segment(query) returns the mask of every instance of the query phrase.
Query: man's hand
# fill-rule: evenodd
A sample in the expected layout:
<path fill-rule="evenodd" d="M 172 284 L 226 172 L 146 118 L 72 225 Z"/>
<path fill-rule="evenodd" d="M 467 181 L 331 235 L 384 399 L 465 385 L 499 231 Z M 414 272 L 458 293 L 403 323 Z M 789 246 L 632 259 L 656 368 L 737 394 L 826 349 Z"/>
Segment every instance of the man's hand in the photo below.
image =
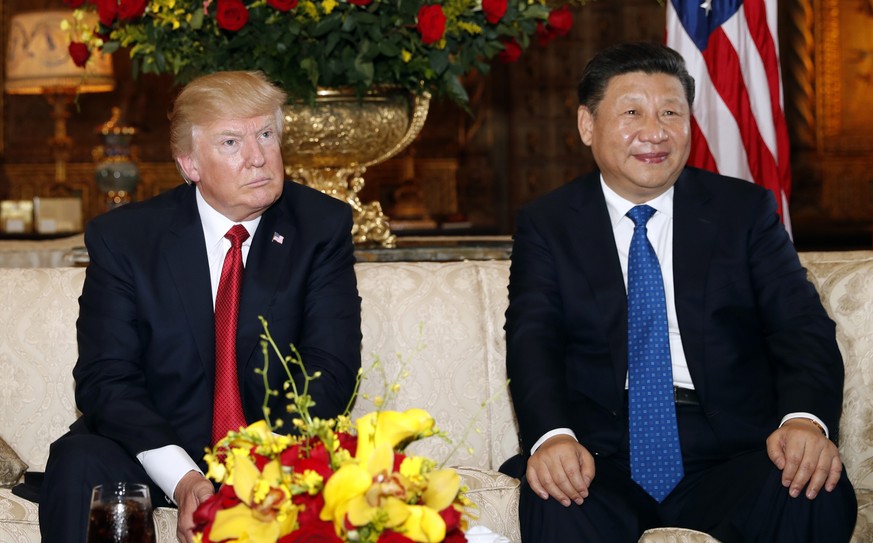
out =
<path fill-rule="evenodd" d="M 189 471 L 178 483 L 174 492 L 174 498 L 178 507 L 177 538 L 180 543 L 192 543 L 194 526 L 193 515 L 200 504 L 214 494 L 213 484 L 197 471 Z"/>
<path fill-rule="evenodd" d="M 572 437 L 567 435 L 557 435 L 546 440 L 528 460 L 526 474 L 527 480 L 532 490 L 544 500 L 551 496 L 567 507 L 573 502 L 580 506 L 588 495 L 588 489 L 595 475 L 594 459 L 589 451 Z"/>
<path fill-rule="evenodd" d="M 797 418 L 789 420 L 767 438 L 767 449 L 769 457 L 782 472 L 782 485 L 789 489 L 789 494 L 793 497 L 798 497 L 804 488 L 807 488 L 805 495 L 810 500 L 815 498 L 823 486 L 828 493 L 834 490 L 841 476 L 842 464 L 838 450 L 835 444 L 823 435 L 818 426 L 808 419 Z"/>

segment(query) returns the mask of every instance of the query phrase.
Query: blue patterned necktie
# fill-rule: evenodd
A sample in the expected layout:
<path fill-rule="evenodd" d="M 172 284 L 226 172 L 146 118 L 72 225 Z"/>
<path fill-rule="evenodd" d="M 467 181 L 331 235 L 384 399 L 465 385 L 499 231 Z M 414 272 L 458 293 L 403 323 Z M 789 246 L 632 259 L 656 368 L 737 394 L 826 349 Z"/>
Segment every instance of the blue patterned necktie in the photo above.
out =
<path fill-rule="evenodd" d="M 631 474 L 633 480 L 660 503 L 667 496 L 684 475 L 673 394 L 672 371 L 664 287 L 658 258 L 648 240 L 646 224 L 655 211 L 651 206 L 641 205 L 633 208 L 626 214 L 636 224 L 629 250 L 628 276 L 628 388 Z"/>

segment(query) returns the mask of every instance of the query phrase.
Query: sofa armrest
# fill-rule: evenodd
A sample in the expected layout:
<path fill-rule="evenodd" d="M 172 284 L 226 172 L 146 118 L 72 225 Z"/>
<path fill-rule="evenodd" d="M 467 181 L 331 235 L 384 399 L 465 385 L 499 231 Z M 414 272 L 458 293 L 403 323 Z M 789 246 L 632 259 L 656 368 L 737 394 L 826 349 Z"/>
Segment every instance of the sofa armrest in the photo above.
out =
<path fill-rule="evenodd" d="M 462 484 L 468 488 L 466 495 L 476 506 L 467 511 L 472 519 L 471 526 L 480 525 L 508 538 L 511 543 L 520 543 L 518 508 L 520 481 L 496 471 L 471 467 L 455 467 L 462 480 Z"/>

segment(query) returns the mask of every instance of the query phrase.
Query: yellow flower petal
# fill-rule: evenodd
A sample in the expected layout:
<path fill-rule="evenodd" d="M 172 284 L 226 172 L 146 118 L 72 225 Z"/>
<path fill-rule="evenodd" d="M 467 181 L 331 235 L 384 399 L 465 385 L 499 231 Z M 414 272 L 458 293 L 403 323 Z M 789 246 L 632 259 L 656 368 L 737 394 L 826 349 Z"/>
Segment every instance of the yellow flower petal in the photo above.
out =
<path fill-rule="evenodd" d="M 238 504 L 232 508 L 218 511 L 215 518 L 210 534 L 210 538 L 215 541 L 234 540 L 241 539 L 255 543 L 273 543 L 279 538 L 279 523 L 275 521 L 261 522 L 254 517 L 252 510 L 243 504 Z"/>
<path fill-rule="evenodd" d="M 403 525 L 407 520 L 411 514 L 410 507 L 407 503 L 399 499 L 391 497 L 387 499 L 384 508 L 387 515 L 386 527 L 391 528 Z"/>
<path fill-rule="evenodd" d="M 414 541 L 420 543 L 436 543 L 442 541 L 445 537 L 446 527 L 444 521 L 437 511 L 423 506 L 407 506 L 410 514 L 400 530 L 405 536 Z"/>
<path fill-rule="evenodd" d="M 367 471 L 357 464 L 346 464 L 338 470 L 328 479 L 323 491 L 325 505 L 320 514 L 320 519 L 326 521 L 333 520 L 336 524 L 341 525 L 343 516 L 347 508 L 347 503 L 354 498 L 363 495 L 372 483 L 372 477 Z"/>
<path fill-rule="evenodd" d="M 233 485 L 234 491 L 237 497 L 246 504 L 250 504 L 252 500 L 252 493 L 260 474 L 259 470 L 248 456 L 242 456 L 236 458 L 234 466 L 233 479 Z"/>
<path fill-rule="evenodd" d="M 423 494 L 423 499 L 426 506 L 436 511 L 441 511 L 450 505 L 454 500 L 459 490 L 461 481 L 459 475 L 452 469 L 436 470 L 428 475 L 428 484 Z"/>
<path fill-rule="evenodd" d="M 354 498 L 348 502 L 348 509 L 347 511 L 348 519 L 354 526 L 364 526 L 373 521 L 378 512 L 378 508 L 371 507 L 363 495 Z"/>
<path fill-rule="evenodd" d="M 393 468 L 394 456 L 393 449 L 386 444 L 382 444 L 377 446 L 367 461 L 367 470 L 372 477 L 380 473 L 390 473 Z"/>

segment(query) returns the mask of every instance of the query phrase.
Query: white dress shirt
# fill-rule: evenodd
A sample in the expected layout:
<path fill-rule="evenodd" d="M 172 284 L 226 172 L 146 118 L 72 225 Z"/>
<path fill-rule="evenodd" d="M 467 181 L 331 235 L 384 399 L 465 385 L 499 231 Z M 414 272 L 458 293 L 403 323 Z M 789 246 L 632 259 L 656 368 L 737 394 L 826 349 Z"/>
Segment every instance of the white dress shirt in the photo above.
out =
<path fill-rule="evenodd" d="M 667 310 L 668 330 L 674 385 L 685 389 L 694 389 L 682 344 L 676 310 L 673 265 L 673 205 L 674 187 L 671 186 L 666 192 L 643 204 L 648 205 L 656 210 L 647 223 L 647 236 L 659 260 L 663 278 Z M 614 237 L 626 290 L 628 279 L 628 256 L 635 224 L 626 214 L 630 209 L 638 205 L 625 199 L 609 188 L 601 176 L 601 185 L 612 225 Z M 532 454 L 550 437 L 563 434 L 576 437 L 574 432 L 567 428 L 558 428 L 543 435 L 533 446 Z M 808 413 L 790 413 L 783 418 L 780 425 L 793 418 L 805 418 L 813 420 L 821 426 L 828 436 L 828 429 L 821 419 Z"/>
<path fill-rule="evenodd" d="M 209 205 L 202 196 L 198 187 L 196 191 L 196 201 L 204 234 L 209 265 L 213 307 L 215 302 L 222 269 L 226 255 L 232 244 L 224 236 L 234 224 L 242 224 L 249 233 L 249 237 L 243 242 L 242 249 L 243 266 L 245 265 L 253 237 L 261 217 L 240 223 L 236 223 L 225 217 Z M 143 451 L 136 455 L 147 474 L 165 494 L 169 500 L 175 503 L 174 496 L 176 486 L 183 476 L 192 470 L 202 474 L 195 461 L 179 445 L 169 445 L 156 449 Z"/>

